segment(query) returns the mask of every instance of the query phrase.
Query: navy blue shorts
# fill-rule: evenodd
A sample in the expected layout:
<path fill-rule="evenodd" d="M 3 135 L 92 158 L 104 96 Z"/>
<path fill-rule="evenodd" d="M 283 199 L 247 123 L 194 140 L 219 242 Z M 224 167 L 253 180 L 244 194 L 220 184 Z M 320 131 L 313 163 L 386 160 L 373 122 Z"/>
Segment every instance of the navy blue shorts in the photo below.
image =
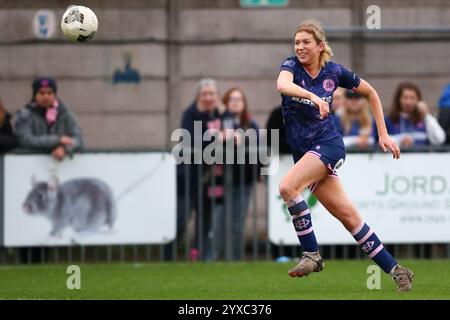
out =
<path fill-rule="evenodd" d="M 313 154 L 319 158 L 329 170 L 329 175 L 337 176 L 336 171 L 344 163 L 346 155 L 345 148 L 342 137 L 339 136 L 333 139 L 323 142 L 312 144 L 308 151 L 304 153 L 297 152 L 293 151 L 293 158 L 295 163 L 303 157 L 307 153 Z M 311 187 L 316 185 L 309 186 L 312 192 L 314 190 Z"/>

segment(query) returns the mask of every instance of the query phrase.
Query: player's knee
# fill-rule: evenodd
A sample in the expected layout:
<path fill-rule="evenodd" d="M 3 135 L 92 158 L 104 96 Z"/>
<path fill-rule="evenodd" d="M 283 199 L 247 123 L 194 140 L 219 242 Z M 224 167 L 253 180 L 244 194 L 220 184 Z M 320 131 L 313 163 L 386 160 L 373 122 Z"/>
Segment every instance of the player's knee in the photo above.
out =
<path fill-rule="evenodd" d="M 284 201 L 287 201 L 291 199 L 296 196 L 296 192 L 295 188 L 292 184 L 287 181 L 283 180 L 279 185 L 279 192 Z"/>
<path fill-rule="evenodd" d="M 360 219 L 358 213 L 357 213 L 355 208 L 351 206 L 347 206 L 340 208 L 339 219 L 344 226 L 345 226 L 347 230 L 353 230 L 359 225 L 360 221 Z"/>

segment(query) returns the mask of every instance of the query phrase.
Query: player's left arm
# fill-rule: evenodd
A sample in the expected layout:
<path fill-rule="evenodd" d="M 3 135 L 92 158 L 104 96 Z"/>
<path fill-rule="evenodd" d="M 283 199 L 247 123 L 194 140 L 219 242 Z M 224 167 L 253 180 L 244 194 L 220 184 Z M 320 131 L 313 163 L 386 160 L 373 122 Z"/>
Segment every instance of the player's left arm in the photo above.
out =
<path fill-rule="evenodd" d="M 389 149 L 393 155 L 394 159 L 398 159 L 400 156 L 400 150 L 396 142 L 389 136 L 384 119 L 383 111 L 380 99 L 376 91 L 368 82 L 361 78 L 360 84 L 352 90 L 364 96 L 368 101 L 376 124 L 379 137 L 379 145 L 385 153 Z"/>

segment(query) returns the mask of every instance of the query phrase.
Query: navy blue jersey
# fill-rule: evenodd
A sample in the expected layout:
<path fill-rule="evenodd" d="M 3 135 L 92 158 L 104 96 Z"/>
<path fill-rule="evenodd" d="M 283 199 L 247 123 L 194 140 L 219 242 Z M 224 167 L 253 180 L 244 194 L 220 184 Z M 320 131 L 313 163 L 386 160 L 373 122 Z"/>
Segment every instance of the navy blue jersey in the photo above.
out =
<path fill-rule="evenodd" d="M 283 118 L 286 130 L 287 140 L 292 149 L 298 152 L 306 152 L 312 145 L 338 137 L 340 135 L 339 131 L 336 127 L 331 114 L 324 119 L 320 119 L 320 115 L 319 108 L 308 99 L 301 99 L 282 95 Z M 356 74 L 345 68 L 341 65 L 333 62 L 327 62 L 321 69 L 317 77 L 313 79 L 305 70 L 296 56 L 286 58 L 279 69 L 291 72 L 294 77 L 294 83 L 311 92 L 329 103 L 331 110 L 333 92 L 339 87 L 350 89 L 358 87 L 360 83 L 360 79 Z"/>

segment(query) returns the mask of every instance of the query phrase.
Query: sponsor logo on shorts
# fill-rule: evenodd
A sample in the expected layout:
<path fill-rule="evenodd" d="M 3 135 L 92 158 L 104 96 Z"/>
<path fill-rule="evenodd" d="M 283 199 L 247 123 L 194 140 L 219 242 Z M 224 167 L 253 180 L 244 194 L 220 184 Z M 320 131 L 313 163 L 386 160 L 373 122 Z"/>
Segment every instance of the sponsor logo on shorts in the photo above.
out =
<path fill-rule="evenodd" d="M 335 171 L 339 169 L 344 163 L 344 159 L 341 158 L 335 165 L 333 170 Z"/>

